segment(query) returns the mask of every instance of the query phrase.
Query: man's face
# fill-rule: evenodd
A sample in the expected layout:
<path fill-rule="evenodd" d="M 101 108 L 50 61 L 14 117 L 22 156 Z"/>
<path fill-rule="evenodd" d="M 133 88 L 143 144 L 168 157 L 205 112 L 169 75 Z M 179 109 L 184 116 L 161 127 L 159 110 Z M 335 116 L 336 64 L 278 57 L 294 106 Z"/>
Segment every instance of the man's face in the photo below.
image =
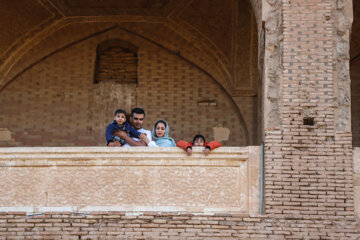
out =
<path fill-rule="evenodd" d="M 138 114 L 134 113 L 132 117 L 131 116 L 130 120 L 135 130 L 141 129 L 143 125 L 145 116 L 143 115 L 145 114 Z"/>

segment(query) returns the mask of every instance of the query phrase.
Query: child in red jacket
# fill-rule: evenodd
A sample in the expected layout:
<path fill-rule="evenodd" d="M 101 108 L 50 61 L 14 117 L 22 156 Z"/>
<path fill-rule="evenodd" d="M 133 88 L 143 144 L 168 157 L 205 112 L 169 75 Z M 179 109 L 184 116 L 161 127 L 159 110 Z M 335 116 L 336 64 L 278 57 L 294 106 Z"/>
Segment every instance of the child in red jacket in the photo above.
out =
<path fill-rule="evenodd" d="M 180 140 L 182 141 L 177 142 L 176 146 L 177 146 L 187 151 L 188 156 L 190 156 L 192 153 L 192 148 L 193 146 L 198 147 L 205 147 L 204 151 L 203 151 L 206 157 L 209 153 L 211 149 L 212 150 L 214 149 L 222 146 L 220 142 L 216 141 L 213 141 L 209 143 L 205 140 L 205 137 L 199 134 L 195 136 L 192 143 Z"/>

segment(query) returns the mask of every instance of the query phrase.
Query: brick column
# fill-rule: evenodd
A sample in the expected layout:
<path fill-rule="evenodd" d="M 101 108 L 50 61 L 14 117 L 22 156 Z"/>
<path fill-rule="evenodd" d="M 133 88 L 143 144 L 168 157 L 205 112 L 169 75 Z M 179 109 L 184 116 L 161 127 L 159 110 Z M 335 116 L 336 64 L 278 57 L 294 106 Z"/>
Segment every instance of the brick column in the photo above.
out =
<path fill-rule="evenodd" d="M 341 64 L 335 60 L 334 47 L 337 41 L 334 27 L 333 11 L 336 7 L 333 0 L 294 0 L 292 1 L 282 1 L 282 22 L 283 30 L 282 53 L 280 65 L 282 72 L 280 76 L 278 89 L 280 102 L 278 109 L 279 124 L 265 130 L 265 211 L 277 223 L 273 226 L 280 231 L 288 229 L 288 234 L 303 239 L 338 239 L 342 238 L 354 239 L 356 232 L 354 224 L 352 159 L 351 131 L 339 129 L 337 114 L 338 108 L 338 98 L 336 65 Z"/>

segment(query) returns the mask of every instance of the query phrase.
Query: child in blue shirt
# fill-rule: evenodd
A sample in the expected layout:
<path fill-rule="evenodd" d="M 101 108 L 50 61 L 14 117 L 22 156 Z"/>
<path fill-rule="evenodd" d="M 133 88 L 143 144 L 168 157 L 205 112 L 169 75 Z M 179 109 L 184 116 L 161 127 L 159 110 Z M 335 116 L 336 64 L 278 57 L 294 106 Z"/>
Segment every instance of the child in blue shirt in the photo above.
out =
<path fill-rule="evenodd" d="M 119 145 L 115 143 L 120 141 L 121 146 L 125 144 L 125 140 L 120 138 L 120 137 L 114 135 L 115 132 L 120 130 L 125 131 L 130 137 L 142 138 L 147 136 L 140 136 L 145 134 L 141 133 L 135 130 L 126 120 L 126 113 L 123 109 L 119 109 L 115 111 L 115 114 L 114 121 L 107 126 L 106 132 L 105 137 L 106 135 L 106 141 L 108 146 L 114 146 Z"/>

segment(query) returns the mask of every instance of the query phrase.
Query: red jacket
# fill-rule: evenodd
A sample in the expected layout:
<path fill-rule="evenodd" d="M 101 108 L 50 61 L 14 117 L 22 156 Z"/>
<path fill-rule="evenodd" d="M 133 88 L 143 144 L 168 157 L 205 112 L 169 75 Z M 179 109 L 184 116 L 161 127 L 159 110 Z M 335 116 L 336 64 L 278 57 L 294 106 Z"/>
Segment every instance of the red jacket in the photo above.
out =
<path fill-rule="evenodd" d="M 209 150 L 213 150 L 214 149 L 222 146 L 220 142 L 216 141 L 213 141 L 209 143 L 206 140 L 205 143 L 204 147 L 207 147 L 211 149 Z M 182 141 L 177 142 L 176 146 L 181 148 L 185 150 L 186 151 L 188 147 L 192 148 L 193 144 L 194 143 L 184 141 L 180 140 Z"/>

